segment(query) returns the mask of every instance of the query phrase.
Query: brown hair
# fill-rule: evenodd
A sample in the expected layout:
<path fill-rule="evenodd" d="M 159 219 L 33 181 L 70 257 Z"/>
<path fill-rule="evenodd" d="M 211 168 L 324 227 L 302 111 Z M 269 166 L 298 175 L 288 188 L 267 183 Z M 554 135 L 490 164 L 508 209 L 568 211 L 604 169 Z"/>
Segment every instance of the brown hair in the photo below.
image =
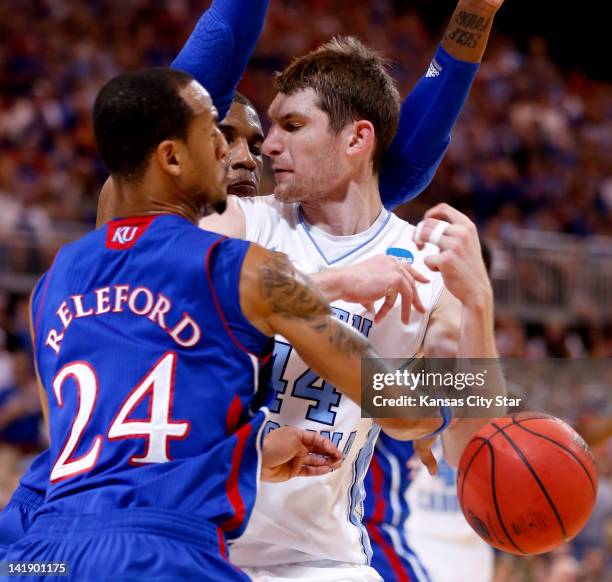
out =
<path fill-rule="evenodd" d="M 362 119 L 370 121 L 374 127 L 376 140 L 373 161 L 373 170 L 376 174 L 380 169 L 383 156 L 393 139 L 399 123 L 400 99 L 396 84 L 387 71 L 388 63 L 384 58 L 354 37 L 337 37 L 313 51 L 296 59 L 281 73 L 277 75 L 275 83 L 278 92 L 289 95 L 301 89 L 313 88 L 319 97 L 318 105 L 329 117 L 330 129 L 338 134 L 350 121 Z"/>

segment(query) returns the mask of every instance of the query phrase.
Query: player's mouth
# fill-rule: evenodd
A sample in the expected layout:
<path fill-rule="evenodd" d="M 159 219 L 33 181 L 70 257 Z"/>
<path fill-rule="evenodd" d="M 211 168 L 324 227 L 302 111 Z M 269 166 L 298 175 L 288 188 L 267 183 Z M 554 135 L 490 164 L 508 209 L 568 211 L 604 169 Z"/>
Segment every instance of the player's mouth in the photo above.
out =
<path fill-rule="evenodd" d="M 233 181 L 229 183 L 227 190 L 228 194 L 240 196 L 256 196 L 258 193 L 258 187 L 257 183 L 253 180 L 246 180 L 242 179 L 242 180 Z"/>
<path fill-rule="evenodd" d="M 291 174 L 294 173 L 290 170 L 279 168 L 275 168 L 273 169 L 275 180 L 277 183 L 281 181 Z"/>

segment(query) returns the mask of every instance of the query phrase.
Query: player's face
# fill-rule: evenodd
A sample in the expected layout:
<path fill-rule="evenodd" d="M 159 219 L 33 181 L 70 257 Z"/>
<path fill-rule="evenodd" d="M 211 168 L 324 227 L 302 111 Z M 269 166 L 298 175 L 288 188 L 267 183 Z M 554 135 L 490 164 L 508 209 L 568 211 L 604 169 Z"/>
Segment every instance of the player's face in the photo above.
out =
<path fill-rule="evenodd" d="M 264 138 L 260 121 L 257 113 L 251 106 L 234 102 L 227 115 L 219 125 L 229 145 L 229 150 L 226 161 L 228 176 L 227 193 L 243 197 L 259 195 L 259 186 L 263 167 L 262 146 Z"/>
<path fill-rule="evenodd" d="M 319 199 L 342 191 L 347 183 L 349 169 L 343 147 L 343 133 L 337 135 L 329 130 L 329 116 L 319 108 L 317 95 L 313 89 L 308 88 L 289 95 L 279 93 L 271 104 L 268 112 L 272 125 L 263 145 L 263 152 L 270 157 L 276 184 L 274 193 L 278 199 L 287 202 L 305 202 Z"/>
<path fill-rule="evenodd" d="M 188 193 L 202 209 L 203 213 L 206 206 L 211 206 L 218 212 L 223 212 L 226 205 L 226 185 L 227 175 L 225 161 L 228 149 L 227 142 L 217 126 L 217 112 L 208 93 L 201 85 L 194 81 L 181 90 L 181 95 L 194 111 L 194 116 L 189 127 L 186 143 L 185 159 L 181 160 L 181 190 Z"/>

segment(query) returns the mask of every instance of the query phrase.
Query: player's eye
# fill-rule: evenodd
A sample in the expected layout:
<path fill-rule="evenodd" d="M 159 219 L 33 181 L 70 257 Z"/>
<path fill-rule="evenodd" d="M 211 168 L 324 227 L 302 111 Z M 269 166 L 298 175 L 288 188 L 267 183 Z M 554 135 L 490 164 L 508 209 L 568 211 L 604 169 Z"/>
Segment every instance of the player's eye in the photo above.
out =
<path fill-rule="evenodd" d="M 252 144 L 250 148 L 251 153 L 256 156 L 261 156 L 262 154 L 262 145 L 260 144 Z"/>
<path fill-rule="evenodd" d="M 294 122 L 292 123 L 287 123 L 285 126 L 285 130 L 289 132 L 295 132 L 301 129 L 302 125 Z"/>

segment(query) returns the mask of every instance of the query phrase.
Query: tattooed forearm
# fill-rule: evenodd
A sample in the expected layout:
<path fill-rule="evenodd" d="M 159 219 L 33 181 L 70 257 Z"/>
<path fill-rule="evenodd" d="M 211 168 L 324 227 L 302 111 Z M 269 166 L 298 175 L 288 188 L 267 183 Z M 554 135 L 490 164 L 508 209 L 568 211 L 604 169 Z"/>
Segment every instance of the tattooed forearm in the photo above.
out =
<path fill-rule="evenodd" d="M 481 0 L 461 0 L 452 18 L 443 40 L 443 46 L 456 58 L 477 62 L 481 59 L 486 46 L 496 10 L 491 4 Z"/>
<path fill-rule="evenodd" d="M 260 291 L 270 307 L 273 313 L 288 318 L 296 317 L 312 321 L 330 313 L 330 309 L 323 297 L 308 277 L 296 270 L 285 254 L 277 253 L 272 253 L 269 261 L 261 266 L 259 270 L 259 277 Z"/>
<path fill-rule="evenodd" d="M 489 26 L 491 19 L 490 17 L 486 17 L 480 14 L 477 14 L 462 10 L 458 12 L 456 19 L 456 25 L 479 32 L 484 32 Z"/>
<path fill-rule="evenodd" d="M 365 356 L 370 347 L 367 341 L 357 332 L 333 317 L 330 308 L 321 293 L 307 276 L 296 270 L 287 257 L 280 253 L 273 253 L 269 261 L 260 267 L 259 272 L 260 290 L 273 313 L 288 319 L 293 318 L 306 320 L 311 328 L 336 349 L 347 355 Z"/>
<path fill-rule="evenodd" d="M 483 33 L 487 32 L 490 28 L 492 18 L 466 11 L 458 11 L 451 26 L 450 26 L 445 38 L 455 42 L 460 45 L 470 48 L 476 48 L 483 36 Z"/>
<path fill-rule="evenodd" d="M 331 343 L 340 351 L 350 356 L 374 357 L 372 353 L 367 353 L 371 351 L 371 347 L 367 340 L 356 331 L 348 326 L 337 320 L 332 320 L 330 335 Z"/>

